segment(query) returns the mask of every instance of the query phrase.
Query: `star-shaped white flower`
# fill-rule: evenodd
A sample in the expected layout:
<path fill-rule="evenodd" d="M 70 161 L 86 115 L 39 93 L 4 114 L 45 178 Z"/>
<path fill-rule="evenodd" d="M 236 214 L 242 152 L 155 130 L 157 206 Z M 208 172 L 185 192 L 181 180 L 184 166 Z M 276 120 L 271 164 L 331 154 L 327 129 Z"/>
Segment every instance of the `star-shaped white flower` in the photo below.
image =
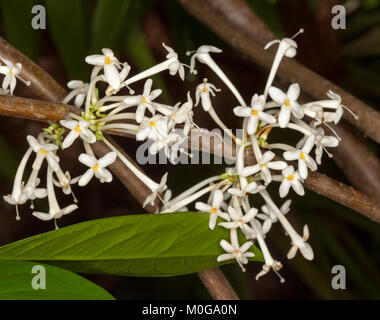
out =
<path fill-rule="evenodd" d="M 243 232 L 245 235 L 249 235 L 253 230 L 252 229 L 248 224 L 256 215 L 258 211 L 256 208 L 252 208 L 244 215 L 243 216 L 240 210 L 241 209 L 236 209 L 232 207 L 228 207 L 228 211 L 230 216 L 232 220 L 231 222 L 222 222 L 217 225 L 219 225 L 224 227 L 228 229 L 236 229 L 240 228 Z"/>
<path fill-rule="evenodd" d="M 51 144 L 41 143 L 34 137 L 28 134 L 27 139 L 28 143 L 36 154 L 36 158 L 33 164 L 33 170 L 39 170 L 41 167 L 43 160 L 46 159 L 48 163 L 48 164 L 53 171 L 57 171 L 59 167 L 59 163 L 58 165 L 59 160 L 58 156 L 56 156 L 54 152 L 58 149 L 58 146 Z"/>
<path fill-rule="evenodd" d="M 67 87 L 73 90 L 71 95 L 71 99 L 75 97 L 74 101 L 74 105 L 77 107 L 81 107 L 83 104 L 88 90 L 89 84 L 79 80 L 72 80 L 67 83 Z"/>
<path fill-rule="evenodd" d="M 120 67 L 120 63 L 116 57 L 111 49 L 103 48 L 102 51 L 103 55 L 91 55 L 86 57 L 85 60 L 88 64 L 99 66 L 102 66 L 104 69 L 104 75 L 106 80 L 111 87 L 116 90 L 120 88 L 121 82 L 119 73 L 117 69 Z"/>
<path fill-rule="evenodd" d="M 244 197 L 248 195 L 249 194 L 255 194 L 259 192 L 264 189 L 265 189 L 265 187 L 261 185 L 258 185 L 255 181 L 251 181 L 253 182 L 247 183 L 239 188 L 229 188 L 228 191 L 231 195 L 234 195 L 240 197 Z M 242 180 L 245 181 L 247 180 Z"/>
<path fill-rule="evenodd" d="M 87 154 L 83 153 L 79 156 L 78 160 L 90 168 L 83 174 L 78 183 L 79 186 L 83 186 L 87 185 L 94 175 L 99 179 L 101 183 L 107 182 L 107 183 L 112 181 L 112 175 L 110 171 L 105 168 L 110 165 L 115 161 L 117 156 L 114 151 L 108 153 L 104 156 L 98 160 L 92 155 Z"/>
<path fill-rule="evenodd" d="M 157 115 L 149 119 L 143 121 L 140 126 L 139 130 L 136 135 L 136 140 L 138 141 L 142 141 L 148 138 L 154 141 L 159 141 L 157 140 L 164 139 L 168 134 L 168 129 L 167 118 L 160 115 Z"/>
<path fill-rule="evenodd" d="M 211 205 L 201 202 L 196 202 L 195 207 L 198 210 L 204 212 L 210 212 L 209 227 L 212 231 L 215 227 L 217 219 L 218 216 L 228 221 L 230 221 L 230 216 L 226 213 L 221 211 L 220 208 L 222 204 L 223 200 L 223 193 L 222 191 L 218 189 L 219 190 L 215 190 L 213 196 Z"/>
<path fill-rule="evenodd" d="M 84 141 L 91 144 L 96 142 L 96 137 L 93 132 L 89 129 L 90 123 L 86 120 L 79 120 L 81 121 L 73 120 L 61 120 L 60 123 L 62 126 L 71 130 L 65 138 L 62 143 L 62 148 L 66 149 L 67 148 L 71 146 L 75 140 L 79 137 Z"/>
<path fill-rule="evenodd" d="M 306 179 L 308 175 L 308 167 L 312 171 L 317 170 L 317 165 L 314 160 L 309 154 L 314 145 L 315 140 L 314 135 L 309 135 L 306 139 L 302 149 L 298 149 L 293 151 L 287 151 L 283 153 L 284 158 L 289 161 L 294 160 L 298 160 L 298 170 L 301 178 Z"/>
<path fill-rule="evenodd" d="M 171 48 L 163 43 L 162 42 L 163 47 L 168 51 L 168 53 L 166 57 L 167 59 L 171 59 L 174 61 L 169 64 L 168 68 L 170 75 L 175 75 L 178 71 L 179 76 L 183 81 L 185 77 L 185 73 L 184 66 L 179 62 L 178 58 L 178 54 Z"/>
<path fill-rule="evenodd" d="M 217 261 L 220 262 L 232 259 L 236 259 L 244 272 L 245 270 L 243 266 L 243 265 L 248 263 L 248 258 L 253 257 L 254 257 L 254 253 L 253 252 L 249 252 L 248 249 L 254 244 L 250 241 L 249 241 L 243 244 L 243 245 L 239 247 L 238 245 L 233 245 L 224 240 L 225 239 L 221 240 L 220 245 L 227 253 L 218 256 Z"/>
<path fill-rule="evenodd" d="M 276 122 L 275 117 L 271 115 L 264 112 L 265 103 L 265 99 L 263 95 L 259 95 L 255 94 L 252 98 L 251 103 L 251 107 L 241 106 L 235 107 L 233 110 L 236 116 L 248 118 L 247 131 L 249 135 L 253 135 L 256 131 L 258 126 L 259 120 L 266 122 L 264 123 L 272 124 Z"/>
<path fill-rule="evenodd" d="M 187 136 L 190 130 L 194 125 L 193 120 L 193 102 L 189 91 L 187 94 L 187 101 L 180 106 L 180 103 L 176 104 L 170 112 L 169 117 L 169 127 L 173 127 L 177 124 L 185 123 L 183 131 L 183 136 Z"/>
<path fill-rule="evenodd" d="M 196 107 L 201 99 L 202 106 L 203 108 L 206 112 L 209 111 L 212 107 L 212 102 L 211 104 L 210 94 L 215 97 L 215 95 L 214 91 L 219 92 L 220 90 L 221 89 L 217 89 L 214 85 L 210 83 L 205 79 L 203 83 L 199 84 L 196 89 L 196 101 L 195 105 Z"/>
<path fill-rule="evenodd" d="M 13 96 L 13 92 L 16 86 L 17 81 L 16 77 L 23 81 L 26 85 L 30 86 L 30 81 L 26 81 L 20 78 L 19 75 L 21 71 L 22 67 L 22 63 L 18 63 L 14 64 L 10 61 L 1 57 L 0 58 L 5 64 L 5 66 L 0 65 L 0 73 L 5 75 L 4 79 L 3 80 L 2 87 L 5 91 L 9 88 L 11 96 L 12 94 Z"/>
<path fill-rule="evenodd" d="M 256 165 L 246 167 L 241 170 L 241 175 L 245 177 L 247 177 L 255 174 L 259 171 L 261 176 L 264 181 L 265 185 L 267 185 L 272 181 L 272 177 L 269 169 L 276 170 L 282 170 L 287 166 L 286 162 L 282 161 L 271 161 L 275 156 L 275 154 L 271 151 L 267 151 L 261 157 Z"/>
<path fill-rule="evenodd" d="M 126 97 L 123 101 L 126 105 L 131 106 L 137 105 L 136 116 L 136 122 L 141 123 L 144 117 L 147 108 L 154 116 L 155 112 L 155 107 L 153 101 L 162 93 L 162 89 L 156 89 L 152 91 L 151 90 L 153 82 L 151 78 L 145 81 L 143 93 L 142 95 L 132 96 Z"/>
<path fill-rule="evenodd" d="M 143 206 L 144 208 L 148 203 L 153 206 L 156 198 L 159 197 L 159 194 L 164 192 L 167 188 L 166 182 L 167 184 L 167 179 L 168 173 L 166 172 L 161 179 L 159 184 L 153 191 L 145 200 Z"/>
<path fill-rule="evenodd" d="M 274 211 L 267 205 L 262 205 L 261 209 L 263 213 L 259 213 L 256 217 L 263 220 L 262 231 L 265 234 L 269 232 L 271 228 L 272 224 L 278 221 L 278 218 Z M 291 203 L 291 200 L 286 200 L 280 208 L 281 214 L 285 215 L 289 212 Z"/>
<path fill-rule="evenodd" d="M 295 236 L 293 236 L 292 241 L 292 246 L 287 255 L 287 259 L 293 259 L 299 249 L 302 255 L 303 255 L 305 259 L 309 260 L 313 260 L 314 256 L 314 254 L 312 248 L 307 242 L 309 238 L 310 233 L 307 225 L 304 225 L 302 239 L 298 234 Z"/>
<path fill-rule="evenodd" d="M 196 52 L 192 55 L 190 65 L 190 71 L 195 74 L 195 58 L 196 58 L 202 63 L 206 64 L 211 59 L 209 54 L 210 52 L 214 53 L 218 53 L 222 52 L 222 50 L 213 46 L 209 45 L 203 45 L 198 48 Z M 191 54 L 191 52 L 188 52 L 187 55 Z"/>
<path fill-rule="evenodd" d="M 297 83 L 293 83 L 289 88 L 286 94 L 281 90 L 273 86 L 269 88 L 269 94 L 273 100 L 281 106 L 281 109 L 279 115 L 278 121 L 281 128 L 285 128 L 289 122 L 292 113 L 295 117 L 299 119 L 303 117 L 304 113 L 302 107 L 298 104 L 297 100 L 300 93 L 300 88 Z"/>
<path fill-rule="evenodd" d="M 317 130 L 318 134 L 315 137 L 315 143 L 316 147 L 315 149 L 316 161 L 320 166 L 323 152 L 324 149 L 330 157 L 331 156 L 329 152 L 326 149 L 326 147 L 336 147 L 339 145 L 339 141 L 336 137 L 332 136 L 328 136 L 324 135 L 324 131 L 323 128 L 318 127 Z"/>
<path fill-rule="evenodd" d="M 291 186 L 295 192 L 301 196 L 305 195 L 304 194 L 304 189 L 301 182 L 300 183 L 300 178 L 299 173 L 294 171 L 294 167 L 292 166 L 288 166 L 282 171 L 283 179 L 280 185 L 279 192 L 281 198 L 285 197 L 288 193 Z"/>

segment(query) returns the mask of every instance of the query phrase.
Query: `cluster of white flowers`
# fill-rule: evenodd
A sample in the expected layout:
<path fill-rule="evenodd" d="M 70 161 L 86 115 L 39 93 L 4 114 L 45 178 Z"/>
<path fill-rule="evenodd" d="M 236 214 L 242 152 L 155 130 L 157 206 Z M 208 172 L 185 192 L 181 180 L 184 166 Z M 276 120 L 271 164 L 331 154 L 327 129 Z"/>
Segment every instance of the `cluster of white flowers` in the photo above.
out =
<path fill-rule="evenodd" d="M 230 241 L 222 240 L 220 246 L 227 252 L 216 258 L 219 262 L 235 258 L 242 268 L 254 254 L 249 249 L 256 241 L 262 252 L 265 260 L 264 268 L 255 278 L 265 275 L 271 268 L 277 273 L 282 266 L 280 262 L 273 259 L 265 241 L 266 235 L 276 221 L 280 222 L 291 242 L 288 258 L 293 258 L 298 249 L 307 260 L 313 260 L 313 251 L 308 243 L 309 231 L 306 224 L 301 237 L 285 217 L 290 208 L 290 200 L 286 200 L 281 207 L 276 205 L 265 188 L 273 182 L 280 182 L 279 195 L 283 198 L 287 196 L 291 187 L 299 196 L 304 194 L 303 183 L 310 171 L 315 171 L 321 162 L 322 154 L 326 147 L 337 147 L 340 139 L 329 125 L 330 121 L 338 124 L 346 107 L 342 105 L 340 96 L 331 91 L 327 93 L 329 99 L 301 104 L 297 101 L 301 92 L 298 83 L 291 84 L 286 93 L 271 85 L 283 56 L 291 58 L 296 55 L 297 45 L 293 38 L 271 41 L 266 48 L 275 43 L 279 44 L 263 95 L 254 93 L 249 106 L 234 85 L 212 58 L 210 53 L 220 53 L 221 49 L 206 45 L 200 47 L 192 54 L 189 70 L 196 75 L 195 65 L 196 61 L 206 65 L 224 82 L 237 99 L 237 105 L 231 107 L 231 112 L 242 119 L 242 137 L 235 136 L 220 119 L 212 103 L 212 96 L 221 91 L 205 79 L 195 88 L 195 105 L 189 91 L 183 101 L 171 106 L 157 102 L 162 90 L 153 88 L 152 76 L 158 73 L 168 71 L 170 75 L 178 75 L 184 81 L 185 70 L 176 53 L 169 46 L 163 45 L 168 52 L 166 60 L 129 78 L 131 67 L 126 63 L 121 63 L 110 49 L 102 49 L 102 55 L 93 55 L 86 57 L 86 62 L 94 66 L 88 83 L 76 80 L 70 81 L 67 86 L 72 90 L 62 102 L 67 103 L 73 100 L 76 107 L 84 109 L 81 115 L 71 113 L 58 125 L 52 124 L 36 138 L 27 136 L 29 147 L 18 168 L 12 193 L 4 197 L 7 202 L 17 206 L 33 199 L 48 197 L 49 213 L 33 212 L 34 216 L 43 220 L 58 219 L 78 208 L 75 203 L 61 209 L 57 202 L 54 189 L 61 188 L 65 194 L 70 194 L 72 185 L 85 186 L 94 176 L 102 182 L 112 182 L 112 174 L 105 168 L 118 159 L 136 175 L 151 191 L 144 204 L 153 204 L 158 196 L 164 205 L 156 213 L 166 213 L 187 210 L 187 206 L 194 203 L 197 210 L 210 213 L 209 227 L 212 231 L 217 225 L 230 230 Z M 167 173 L 158 184 L 144 174 L 104 137 L 103 131 L 111 130 L 135 137 L 137 141 L 151 140 L 150 153 L 157 154 L 161 149 L 173 164 L 179 153 L 186 153 L 183 144 L 192 128 L 197 127 L 193 121 L 193 107 L 199 104 L 235 142 L 238 148 L 235 166 L 222 174 L 205 179 L 174 198 L 166 186 Z M 72 178 L 61 169 L 57 151 L 69 148 L 79 137 L 85 151 L 77 159 L 88 168 L 82 175 Z M 296 147 L 283 143 L 269 143 L 270 132 L 275 128 L 298 131 L 302 136 Z M 2 84 L 5 90 L 10 84 L 10 93 L 13 93 L 15 78 L 21 69 L 21 65 L 1 59 L 7 66 L 0 69 L 9 79 Z M 112 150 L 100 159 L 96 158 L 91 147 L 92 143 L 104 143 Z M 38 173 L 45 159 L 47 164 L 47 176 L 46 189 L 38 188 L 39 182 Z M 30 176 L 25 185 L 23 178 L 25 169 L 32 152 L 36 155 Z M 130 85 L 141 80 L 145 80 L 143 92 L 137 95 Z M 255 165 L 246 165 L 246 151 L 252 148 Z M 98 83 L 107 84 L 104 94 L 100 97 Z M 326 135 L 321 124 L 331 128 L 333 135 Z M 125 86 L 129 91 L 129 95 L 117 95 Z M 205 202 L 196 201 L 207 194 L 209 199 Z M 276 155 L 272 150 L 280 150 L 281 154 Z M 314 147 L 315 161 L 311 154 Z M 310 119 L 308 124 L 305 117 Z"/>

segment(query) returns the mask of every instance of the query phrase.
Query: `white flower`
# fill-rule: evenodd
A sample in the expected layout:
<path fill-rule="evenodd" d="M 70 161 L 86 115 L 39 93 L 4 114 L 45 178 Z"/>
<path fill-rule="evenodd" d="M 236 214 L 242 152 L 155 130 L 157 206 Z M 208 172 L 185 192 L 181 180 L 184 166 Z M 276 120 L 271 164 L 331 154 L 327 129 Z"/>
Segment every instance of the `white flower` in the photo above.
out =
<path fill-rule="evenodd" d="M 272 181 L 272 177 L 269 169 L 278 170 L 282 170 L 287 166 L 286 162 L 282 161 L 271 161 L 275 156 L 275 154 L 271 151 L 266 151 L 262 157 L 261 157 L 256 165 L 246 167 L 241 170 L 241 175 L 245 177 L 247 177 L 253 175 L 258 172 L 260 172 L 260 174 L 266 185 L 267 185 Z"/>
<path fill-rule="evenodd" d="M 216 222 L 218 216 L 230 222 L 230 218 L 228 214 L 220 210 L 223 200 L 223 193 L 222 191 L 218 189 L 219 190 L 215 190 L 212 199 L 212 205 L 207 204 L 202 202 L 196 202 L 195 207 L 198 210 L 204 212 L 210 212 L 209 227 L 212 231 L 215 228 Z"/>
<path fill-rule="evenodd" d="M 298 104 L 297 100 L 300 93 L 300 88 L 297 83 L 293 83 L 289 88 L 286 94 L 278 88 L 274 87 L 269 87 L 269 94 L 273 100 L 281 106 L 281 108 L 278 121 L 281 128 L 285 128 L 289 122 L 291 113 L 298 119 L 302 118 L 304 114 L 302 107 Z"/>
<path fill-rule="evenodd" d="M 83 186 L 87 185 L 94 175 L 99 179 L 101 183 L 108 182 L 112 182 L 112 175 L 109 170 L 105 168 L 110 165 L 115 161 L 117 156 L 114 151 L 108 153 L 98 160 L 92 155 L 87 154 L 83 153 L 79 156 L 78 160 L 90 168 L 83 174 L 78 183 L 79 186 Z"/>
<path fill-rule="evenodd" d="M 168 68 L 170 75 L 174 75 L 178 72 L 179 75 L 182 80 L 184 80 L 185 76 L 184 66 L 180 63 L 178 59 L 178 55 L 174 50 L 163 43 L 162 42 L 163 47 L 168 51 L 166 58 L 174 61 L 169 64 Z"/>
<path fill-rule="evenodd" d="M 230 216 L 232 220 L 232 222 L 222 222 L 217 225 L 219 225 L 224 227 L 228 229 L 236 229 L 240 228 L 244 233 L 245 235 L 249 235 L 253 231 L 252 229 L 248 224 L 256 215 L 258 211 L 256 208 L 252 208 L 244 215 L 243 216 L 240 209 L 236 209 L 232 207 L 228 207 L 228 211 Z"/>
<path fill-rule="evenodd" d="M 78 208 L 78 206 L 74 204 L 72 204 L 62 209 L 59 207 L 55 194 L 53 180 L 53 176 L 52 178 L 53 173 L 50 167 L 48 167 L 47 174 L 47 193 L 49 204 L 49 211 L 48 213 L 40 212 L 36 211 L 32 213 L 34 216 L 42 220 L 47 221 L 52 219 L 56 219 L 60 218 L 64 215 L 68 214 L 72 212 Z M 56 229 L 58 229 L 57 225 L 56 224 Z"/>
<path fill-rule="evenodd" d="M 27 201 L 27 197 L 25 193 L 23 191 L 23 183 L 22 181 L 26 165 L 33 151 L 33 150 L 30 146 L 26 152 L 23 157 L 18 167 L 14 181 L 12 192 L 12 194 L 9 194 L 5 196 L 3 196 L 4 200 L 8 203 L 16 206 L 16 220 L 20 220 L 20 218 L 18 210 L 18 206 L 19 204 L 23 204 Z"/>
<path fill-rule="evenodd" d="M 169 189 L 167 189 L 164 194 L 163 199 L 163 205 L 161 209 L 157 208 L 155 213 L 159 213 L 165 211 L 167 211 L 167 213 L 170 209 L 170 203 L 169 203 L 172 197 L 172 191 Z M 176 210 L 178 212 L 187 212 L 188 210 L 189 209 L 185 206 Z"/>
<path fill-rule="evenodd" d="M 28 134 L 27 139 L 28 143 L 36 154 L 36 158 L 33 164 L 33 170 L 39 170 L 41 167 L 43 160 L 46 158 L 47 161 L 49 166 L 53 171 L 57 171 L 59 167 L 59 163 L 58 165 L 59 160 L 58 156 L 56 156 L 54 152 L 58 149 L 58 146 L 51 144 L 41 143 L 34 137 Z"/>
<path fill-rule="evenodd" d="M 196 101 L 195 105 L 196 107 L 201 99 L 202 106 L 205 111 L 209 111 L 212 107 L 210 96 L 210 95 L 215 96 L 214 90 L 215 91 L 219 92 L 221 90 L 216 88 L 213 84 L 207 82 L 206 78 L 203 83 L 199 84 L 196 89 Z"/>
<path fill-rule="evenodd" d="M 67 87 L 73 90 L 73 95 L 72 93 L 71 98 L 75 97 L 74 101 L 74 105 L 77 107 L 81 107 L 83 104 L 88 90 L 89 84 L 79 80 L 72 80 L 67 83 Z"/>
<path fill-rule="evenodd" d="M 155 188 L 154 189 L 152 193 L 146 198 L 144 202 L 143 207 L 145 207 L 148 203 L 153 206 L 154 204 L 154 202 L 158 195 L 159 198 L 159 194 L 163 192 L 167 189 L 167 185 L 166 185 L 168 173 L 166 172 L 163 176 L 160 181 L 160 184 Z"/>
<path fill-rule="evenodd" d="M 234 195 L 240 197 L 244 197 L 248 195 L 249 194 L 255 194 L 266 188 L 264 186 L 260 185 L 253 181 L 249 183 L 243 182 L 247 180 L 245 179 L 243 180 L 242 180 L 243 186 L 242 186 L 239 188 L 229 188 L 228 191 L 231 195 Z"/>
<path fill-rule="evenodd" d="M 190 69 L 194 74 L 195 62 L 195 58 L 196 58 L 202 63 L 207 64 L 211 58 L 209 54 L 211 52 L 215 53 L 219 53 L 223 51 L 222 50 L 213 46 L 209 45 L 202 45 L 197 49 L 196 54 L 195 52 L 191 58 Z M 187 53 L 190 54 L 190 52 Z"/>
<path fill-rule="evenodd" d="M 258 126 L 259 120 L 266 122 L 264 123 L 272 124 L 276 122 L 275 117 L 262 111 L 265 106 L 265 99 L 263 95 L 258 96 L 256 93 L 252 98 L 251 103 L 251 107 L 241 106 L 235 107 L 233 110 L 236 116 L 243 117 L 247 117 L 249 118 L 247 127 L 247 131 L 249 135 L 253 135 L 256 131 Z"/>
<path fill-rule="evenodd" d="M 161 149 L 164 149 L 166 157 L 170 158 L 170 147 L 172 146 L 176 146 L 176 143 L 180 141 L 181 137 L 179 134 L 175 133 L 172 132 L 164 136 L 160 136 L 151 144 L 149 148 L 149 152 L 154 155 L 158 153 Z"/>
<path fill-rule="evenodd" d="M 142 95 L 132 96 L 127 97 L 122 101 L 129 106 L 137 105 L 136 116 L 136 122 L 141 123 L 144 117 L 146 108 L 154 115 L 155 111 L 153 100 L 157 98 L 161 94 L 162 90 L 158 89 L 151 91 L 152 83 L 152 79 L 147 79 L 144 85 L 144 90 Z"/>
<path fill-rule="evenodd" d="M 312 171 L 318 170 L 317 169 L 317 165 L 314 160 L 309 154 L 314 145 L 314 141 L 315 141 L 314 135 L 309 135 L 311 136 L 308 136 L 301 150 L 287 151 L 283 153 L 284 158 L 289 161 L 298 159 L 298 169 L 300 176 L 302 179 L 306 179 L 308 175 L 308 168 Z"/>
<path fill-rule="evenodd" d="M 300 178 L 299 173 L 294 171 L 294 167 L 292 166 L 288 166 L 282 171 L 283 179 L 280 186 L 279 191 L 280 197 L 285 197 L 288 193 L 291 186 L 295 192 L 301 196 L 305 195 L 304 194 L 304 189 L 301 182 L 300 183 Z"/>
<path fill-rule="evenodd" d="M 249 241 L 240 246 L 240 248 L 238 244 L 231 244 L 226 241 L 225 239 L 221 240 L 220 245 L 227 253 L 218 256 L 217 261 L 220 262 L 232 259 L 236 259 L 243 271 L 245 271 L 245 269 L 243 265 L 248 263 L 248 258 L 253 257 L 254 257 L 254 253 L 253 252 L 249 252 L 248 249 L 254 244 L 250 241 Z"/>
<path fill-rule="evenodd" d="M 304 225 L 302 238 L 297 234 L 293 235 L 289 233 L 292 239 L 292 246 L 287 255 L 287 259 L 292 259 L 296 254 L 298 250 L 299 249 L 304 258 L 308 260 L 313 260 L 314 256 L 313 251 L 310 245 L 306 242 L 309 238 L 309 230 L 307 225 Z"/>
<path fill-rule="evenodd" d="M 73 120 L 61 120 L 60 123 L 62 126 L 71 130 L 65 138 L 62 143 L 62 148 L 66 149 L 67 148 L 71 146 L 75 140 L 79 137 L 84 141 L 91 144 L 96 142 L 96 137 L 93 132 L 89 129 L 90 123 L 86 120 L 79 120 L 81 121 Z"/>
<path fill-rule="evenodd" d="M 267 205 L 262 205 L 261 209 L 263 213 L 259 213 L 256 217 L 263 220 L 262 232 L 265 234 L 268 233 L 271 228 L 272 224 L 278 221 L 278 218 L 275 212 Z M 281 214 L 285 215 L 289 212 L 291 203 L 291 200 L 286 200 L 280 208 Z"/>
<path fill-rule="evenodd" d="M 154 141 L 159 141 L 157 140 L 162 139 L 167 136 L 168 132 L 167 118 L 164 117 L 160 115 L 157 115 L 149 119 L 143 121 L 140 126 L 139 130 L 136 135 L 136 140 L 138 141 L 142 141 L 148 138 Z"/>
<path fill-rule="evenodd" d="M 326 147 L 336 147 L 339 145 L 339 141 L 336 137 L 332 136 L 328 136 L 324 135 L 324 131 L 323 128 L 317 128 L 318 133 L 315 137 L 315 143 L 316 147 L 315 149 L 316 161 L 320 166 L 323 152 L 324 149 L 330 157 L 331 156 L 326 149 Z"/>
<path fill-rule="evenodd" d="M 169 115 L 169 127 L 173 127 L 177 124 L 185 123 L 183 131 L 184 136 L 187 136 L 190 130 L 194 125 L 193 120 L 193 102 L 190 95 L 190 91 L 187 94 L 187 101 L 180 106 L 180 104 L 175 105 L 171 111 Z"/>
<path fill-rule="evenodd" d="M 14 64 L 10 61 L 1 57 L 0 58 L 6 65 L 4 66 L 0 66 L 0 73 L 5 75 L 5 76 L 3 80 L 2 87 L 5 91 L 9 88 L 11 96 L 16 86 L 17 81 L 16 77 L 23 81 L 26 85 L 30 86 L 30 81 L 26 81 L 20 78 L 19 75 L 21 71 L 22 67 L 22 63 L 18 63 Z"/>
<path fill-rule="evenodd" d="M 102 51 L 103 55 L 91 55 L 86 57 L 85 60 L 88 64 L 99 66 L 101 66 L 104 68 L 104 72 L 105 78 L 110 86 L 116 90 L 120 88 L 121 82 L 119 73 L 117 69 L 120 65 L 120 63 L 116 57 L 111 49 L 103 48 Z"/>

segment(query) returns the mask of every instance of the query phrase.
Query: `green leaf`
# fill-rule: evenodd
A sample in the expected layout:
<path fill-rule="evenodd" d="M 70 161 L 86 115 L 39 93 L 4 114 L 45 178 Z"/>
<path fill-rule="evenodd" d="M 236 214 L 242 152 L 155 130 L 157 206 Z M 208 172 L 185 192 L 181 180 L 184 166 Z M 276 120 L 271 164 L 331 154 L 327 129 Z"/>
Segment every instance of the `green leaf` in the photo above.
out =
<path fill-rule="evenodd" d="M 192 273 L 235 261 L 230 260 L 223 263 L 217 263 L 216 257 L 224 252 L 218 243 L 223 239 L 229 240 L 229 231 L 218 226 L 212 232 L 208 227 L 209 214 L 189 212 L 187 213 L 153 214 L 130 215 L 89 221 L 64 228 L 29 238 L 4 246 L 0 248 L 0 260 L 21 260 L 44 261 L 79 273 L 153 277 L 174 276 Z M 263 261 L 261 252 L 253 245 L 251 250 L 256 254 L 253 260 Z M 241 239 L 241 244 L 246 240 Z"/>
<path fill-rule="evenodd" d="M 89 67 L 84 61 L 87 51 L 86 49 L 87 43 L 83 5 L 82 0 L 67 0 L 63 1 L 49 0 L 45 0 L 47 12 L 48 23 L 47 28 L 51 34 L 58 52 L 71 79 L 78 79 L 85 80 L 88 75 Z"/>
<path fill-rule="evenodd" d="M 63 269 L 48 265 L 42 265 L 45 269 L 45 289 L 34 289 L 32 285 L 33 278 L 36 277 L 37 284 L 41 284 L 40 279 L 43 275 L 40 268 L 32 272 L 32 268 L 37 265 L 41 267 L 40 263 L 20 261 L 0 261 L 0 300 L 70 300 L 115 300 L 107 291 L 78 275 Z"/>
<path fill-rule="evenodd" d="M 123 27 L 126 22 L 126 15 L 132 0 L 115 0 L 111 1 L 107 0 L 98 0 L 93 18 L 91 43 L 90 47 L 92 52 L 96 52 L 103 48 L 114 48 L 115 44 L 123 30 Z"/>
<path fill-rule="evenodd" d="M 31 21 L 34 16 L 31 12 L 32 7 L 36 4 L 34 0 L 16 0 L 10 1 L 5 0 L 0 2 L 2 14 L 2 24 L 4 28 L 6 40 L 16 48 L 31 59 L 35 59 L 37 52 L 37 41 L 40 34 L 41 30 L 34 30 L 31 26 Z"/>

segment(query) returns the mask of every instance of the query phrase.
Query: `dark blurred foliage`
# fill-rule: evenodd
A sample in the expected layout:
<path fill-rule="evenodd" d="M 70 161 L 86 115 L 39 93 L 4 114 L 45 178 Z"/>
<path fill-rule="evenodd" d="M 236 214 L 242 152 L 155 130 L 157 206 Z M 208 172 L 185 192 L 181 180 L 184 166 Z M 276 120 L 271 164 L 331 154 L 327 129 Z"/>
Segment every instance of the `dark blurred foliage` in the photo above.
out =
<path fill-rule="evenodd" d="M 195 49 L 202 44 L 211 44 L 223 49 L 223 54 L 215 55 L 217 61 L 248 100 L 253 93 L 262 91 L 266 80 L 267 71 L 256 65 L 224 43 L 195 19 L 187 14 L 176 0 L 149 0 L 145 1 L 113 0 L 84 1 L 80 0 L 0 0 L 1 15 L 0 32 L 5 39 L 48 71 L 64 86 L 69 79 L 88 79 L 90 68 L 83 62 L 86 55 L 96 53 L 103 47 L 112 48 L 121 60 L 131 64 L 135 73 L 165 58 L 166 52 L 160 44 L 165 42 L 179 52 L 181 60 L 186 60 L 185 51 Z M 286 258 L 289 244 L 280 227 L 275 226 L 267 241 L 274 256 L 284 263 L 282 273 L 287 283 L 281 284 L 272 272 L 258 281 L 253 278 L 262 266 L 256 263 L 250 264 L 246 273 L 242 273 L 236 264 L 222 268 L 240 296 L 245 299 L 375 299 L 380 298 L 380 229 L 377 224 L 348 209 L 309 191 L 304 198 L 294 197 L 292 210 L 288 217 L 299 231 L 306 222 L 311 232 L 311 243 L 315 252 L 315 261 L 309 262 L 298 256 L 289 262 Z M 326 77 L 336 82 L 375 108 L 380 105 L 380 0 L 348 1 L 353 9 L 347 15 L 347 30 L 332 30 L 330 23 L 332 16 L 325 6 L 340 3 L 334 0 L 313 1 L 297 0 L 247 1 L 256 12 L 278 36 L 291 36 L 302 26 L 306 32 L 297 39 L 299 46 L 297 59 Z M 155 298 L 171 299 L 192 298 L 209 298 L 208 294 L 195 274 L 181 277 L 156 279 L 107 276 L 87 276 L 93 281 L 104 287 L 116 297 L 122 299 Z M 58 223 L 63 226 L 87 220 L 131 213 L 143 213 L 142 209 L 116 178 L 113 183 L 101 185 L 93 180 L 86 189 L 74 188 L 80 203 L 80 209 Z M 12 180 L 19 161 L 27 146 L 25 135 L 30 134 L 36 135 L 44 125 L 29 120 L 0 117 L 0 190 L 3 195 L 12 190 Z M 240 123 L 232 114 L 232 109 L 236 104 L 233 97 L 211 72 L 200 66 L 197 80 L 191 74 L 184 83 L 166 74 L 155 76 L 155 86 L 164 89 L 163 102 L 174 103 L 184 99 L 187 90 L 193 90 L 198 82 L 205 77 L 224 91 L 213 100 L 222 120 L 235 129 Z M 14 208 L 0 201 L 0 245 L 53 229 L 53 223 L 40 221 L 33 217 L 28 206 L 21 207 L 22 221 L 16 223 Z M 206 177 L 224 170 L 220 165 L 148 165 L 143 168 L 156 180 L 169 170 L 169 187 L 177 192 Z M 47 11 L 47 29 L 35 31 L 30 27 L 31 7 L 35 4 L 44 4 Z M 347 273 L 347 290 L 333 290 L 331 286 L 331 267 L 337 264 L 345 266 Z M 61 164 L 74 175 L 83 171 L 72 154 L 81 152 L 77 143 L 71 153 L 61 153 Z M 325 164 L 319 170 L 346 183 L 345 175 L 325 156 Z M 195 123 L 211 129 L 215 127 L 206 114 L 196 109 Z M 117 140 L 132 156 L 135 152 L 137 143 L 126 138 Z M 21 96 L 34 96 L 20 83 L 15 94 Z M 377 145 L 367 140 L 374 153 L 380 153 Z M 45 203 L 36 204 L 40 209 L 47 208 Z"/>

